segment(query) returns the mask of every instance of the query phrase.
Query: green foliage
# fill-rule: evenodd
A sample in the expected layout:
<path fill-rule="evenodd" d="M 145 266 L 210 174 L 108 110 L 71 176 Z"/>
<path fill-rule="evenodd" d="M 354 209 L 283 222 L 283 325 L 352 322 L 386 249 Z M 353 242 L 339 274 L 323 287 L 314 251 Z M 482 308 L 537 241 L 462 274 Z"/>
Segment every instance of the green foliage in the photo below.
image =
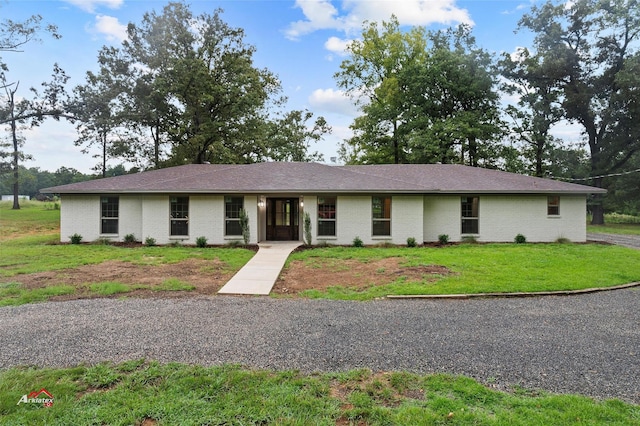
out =
<path fill-rule="evenodd" d="M 52 297 L 75 293 L 75 288 L 67 285 L 50 285 L 46 287 L 31 289 L 24 288 L 20 283 L 9 282 L 7 283 L 0 283 L 0 306 L 20 305 L 45 301 Z"/>
<path fill-rule="evenodd" d="M 357 236 L 353 239 L 352 244 L 352 246 L 357 248 L 361 248 L 364 247 L 364 244 L 362 240 L 359 236 Z"/>
<path fill-rule="evenodd" d="M 517 244 L 523 244 L 527 242 L 526 237 L 522 234 L 517 234 L 515 238 L 514 237 L 514 242 Z"/>
<path fill-rule="evenodd" d="M 74 235 L 69 236 L 70 240 L 72 244 L 80 244 L 81 242 L 83 237 L 79 234 L 77 233 L 72 234 Z"/>
<path fill-rule="evenodd" d="M 415 238 L 411 237 L 410 237 L 408 238 L 407 239 L 407 247 L 414 248 L 412 247 L 417 247 L 417 243 Z"/>
<path fill-rule="evenodd" d="M 195 289 L 195 286 L 183 282 L 175 278 L 171 278 L 164 281 L 158 286 L 152 288 L 152 290 L 157 291 L 191 291 Z"/>
<path fill-rule="evenodd" d="M 201 236 L 196 239 L 196 246 L 200 248 L 205 248 L 207 245 L 207 238 L 203 236 Z"/>
<path fill-rule="evenodd" d="M 448 243 L 449 241 L 449 235 L 445 234 L 441 234 L 439 235 L 438 236 L 438 240 L 441 245 L 444 245 Z"/>
<path fill-rule="evenodd" d="M 134 234 L 128 234 L 124 236 L 124 242 L 130 244 L 137 242 L 137 240 Z"/>
<path fill-rule="evenodd" d="M 149 247 L 157 246 L 156 245 L 156 239 L 152 237 L 149 237 L 145 238 L 145 245 Z"/>
<path fill-rule="evenodd" d="M 242 209 L 241 209 L 239 214 L 241 230 L 242 230 L 242 234 L 243 240 L 245 245 L 248 245 L 250 241 L 250 233 L 249 218 L 248 214 L 244 208 Z"/>
<path fill-rule="evenodd" d="M 368 370 L 355 370 L 336 373 L 306 374 L 295 371 L 249 370 L 229 365 L 208 367 L 140 360 L 133 360 L 120 364 L 103 363 L 93 366 L 79 366 L 61 369 L 19 367 L 0 370 L 0 423 L 37 425 L 52 424 L 72 424 L 80 426 L 99 424 L 253 424 L 330 425 L 351 423 L 376 425 L 451 424 L 473 425 L 480 424 L 598 424 L 635 425 L 640 415 L 640 407 L 617 400 L 600 401 L 576 395 L 556 395 L 542 391 L 530 392 L 525 389 L 511 393 L 491 389 L 470 378 L 445 374 L 420 375 L 406 372 L 374 373 Z M 49 408 L 15 405 L 22 395 L 34 389 L 34 384 L 51 392 L 55 403 Z"/>
<path fill-rule="evenodd" d="M 306 211 L 304 214 L 304 239 L 305 243 L 308 247 L 312 245 L 312 227 L 310 214 Z"/>
<path fill-rule="evenodd" d="M 461 242 L 467 244 L 477 244 L 478 240 L 477 237 L 468 235 L 462 237 Z"/>

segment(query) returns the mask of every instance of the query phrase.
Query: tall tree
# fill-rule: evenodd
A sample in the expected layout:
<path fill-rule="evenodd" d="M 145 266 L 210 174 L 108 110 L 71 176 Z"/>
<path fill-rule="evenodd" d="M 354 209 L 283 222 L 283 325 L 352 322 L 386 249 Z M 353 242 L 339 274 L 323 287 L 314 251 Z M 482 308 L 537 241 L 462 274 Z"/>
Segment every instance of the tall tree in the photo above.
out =
<path fill-rule="evenodd" d="M 254 47 L 244 44 L 244 30 L 231 27 L 222 20 L 219 11 L 194 17 L 186 5 L 182 3 L 169 3 L 160 14 L 153 12 L 145 14 L 141 25 L 129 24 L 128 31 L 129 40 L 122 46 L 133 61 L 146 71 L 147 81 L 160 104 L 156 111 L 166 117 L 169 112 L 174 116 L 155 129 L 165 128 L 172 143 L 172 163 L 239 162 L 250 161 L 240 155 L 252 152 L 252 147 L 246 145 L 257 138 L 255 131 L 261 127 L 257 125 L 264 120 L 266 108 L 280 90 L 279 81 L 270 71 L 253 67 Z M 154 123 L 154 117 L 144 117 L 148 123 Z"/>
<path fill-rule="evenodd" d="M 551 127 L 563 118 L 563 112 L 560 104 L 561 94 L 559 83 L 555 78 L 554 63 L 545 62 L 544 56 L 531 54 L 528 49 L 520 49 L 514 55 L 505 53 L 498 65 L 501 74 L 507 79 L 500 88 L 508 94 L 517 96 L 518 100 L 516 104 L 507 105 L 506 112 L 512 121 L 510 137 L 519 143 L 524 143 L 524 155 L 532 167 L 531 173 L 539 177 L 545 176 L 546 168 L 551 164 L 551 153 L 558 143 L 550 133 Z"/>
<path fill-rule="evenodd" d="M 287 113 L 279 119 L 271 120 L 269 124 L 270 129 L 265 137 L 268 142 L 267 149 L 267 159 L 274 161 L 294 161 L 298 162 L 317 161 L 323 161 L 323 155 L 317 152 L 310 153 L 311 145 L 320 141 L 323 135 L 331 132 L 331 128 L 323 117 L 319 117 L 313 122 L 311 126 L 307 122 L 313 118 L 313 113 L 306 111 L 295 110 Z"/>
<path fill-rule="evenodd" d="M 473 165 L 488 165 L 495 153 L 491 143 L 501 132 L 495 80 L 491 72 L 492 57 L 476 46 L 469 27 L 463 26 L 445 31 L 429 32 L 423 27 L 414 27 L 406 32 L 402 31 L 397 18 L 393 17 L 389 22 L 366 24 L 361 41 L 353 42 L 348 49 L 350 57 L 341 63 L 341 71 L 335 74 L 338 85 L 359 104 L 363 114 L 355 119 L 352 126 L 355 135 L 342 146 L 341 155 L 349 162 L 380 163 L 425 162 L 458 162 Z"/>
<path fill-rule="evenodd" d="M 520 20 L 520 28 L 527 28 L 535 33 L 535 49 L 546 61 L 553 64 L 551 77 L 559 81 L 562 92 L 562 106 L 566 118 L 582 125 L 590 151 L 591 173 L 595 187 L 607 187 L 607 175 L 621 171 L 640 148 L 640 106 L 637 99 L 640 88 L 640 62 L 638 48 L 640 44 L 640 3 L 636 0 L 578 0 L 568 3 L 555 4 L 550 2 L 535 7 Z M 602 196 L 596 196 L 592 206 L 593 224 L 604 224 L 604 209 Z"/>
<path fill-rule="evenodd" d="M 19 86 L 19 81 L 9 81 L 7 74 L 9 68 L 0 56 L 0 86 L 5 94 L 0 105 L 0 125 L 9 124 L 9 130 L 12 148 L 10 168 L 12 175 L 13 209 L 19 209 L 19 163 L 24 157 L 20 149 L 25 140 L 18 133 L 19 127 L 30 120 L 32 126 L 40 124 L 46 115 L 59 119 L 62 113 L 60 109 L 59 99 L 62 93 L 60 91 L 68 79 L 56 64 L 54 68 L 54 79 L 49 83 L 42 83 L 45 87 L 44 97 L 39 99 L 37 97 L 31 102 L 24 100 L 17 101 L 16 96 Z M 17 22 L 6 18 L 0 22 L 0 52 L 21 52 L 22 47 L 31 41 L 38 40 L 41 33 L 48 32 L 55 38 L 60 38 L 55 25 L 44 25 L 41 15 L 34 15 L 22 22 Z M 35 96 L 39 95 L 35 89 L 31 89 Z"/>

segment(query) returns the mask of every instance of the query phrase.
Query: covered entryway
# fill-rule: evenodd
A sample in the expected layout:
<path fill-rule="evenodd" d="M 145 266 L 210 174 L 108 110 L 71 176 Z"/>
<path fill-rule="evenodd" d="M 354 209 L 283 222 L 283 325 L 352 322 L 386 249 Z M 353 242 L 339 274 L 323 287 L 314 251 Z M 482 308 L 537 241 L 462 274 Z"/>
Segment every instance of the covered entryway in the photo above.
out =
<path fill-rule="evenodd" d="M 266 209 L 266 236 L 267 240 L 276 241 L 299 241 L 299 198 L 267 198 Z"/>

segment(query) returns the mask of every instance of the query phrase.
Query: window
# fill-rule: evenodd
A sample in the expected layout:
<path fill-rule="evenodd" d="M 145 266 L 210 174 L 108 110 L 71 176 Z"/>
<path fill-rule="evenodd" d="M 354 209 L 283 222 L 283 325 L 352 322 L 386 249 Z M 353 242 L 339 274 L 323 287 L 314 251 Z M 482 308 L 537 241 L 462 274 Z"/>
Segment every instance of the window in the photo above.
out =
<path fill-rule="evenodd" d="M 560 197 L 558 196 L 550 196 L 548 197 L 547 208 L 547 214 L 550 216 L 556 216 L 560 214 Z"/>
<path fill-rule="evenodd" d="M 462 227 L 462 234 L 479 234 L 479 197 L 462 197 L 461 205 Z"/>
<path fill-rule="evenodd" d="M 119 197 L 101 197 L 101 234 L 117 234 L 118 232 L 119 202 Z"/>
<path fill-rule="evenodd" d="M 318 236 L 336 236 L 336 197 L 318 197 Z"/>
<path fill-rule="evenodd" d="M 240 213 L 243 208 L 243 197 L 235 197 L 227 196 L 225 199 L 225 235 L 230 236 L 242 236 L 242 228 L 240 222 Z"/>
<path fill-rule="evenodd" d="M 391 236 L 391 197 L 372 197 L 372 216 L 373 220 L 372 233 L 373 236 Z"/>
<path fill-rule="evenodd" d="M 170 197 L 170 236 L 184 236 L 188 235 L 188 226 L 189 204 L 189 197 Z"/>

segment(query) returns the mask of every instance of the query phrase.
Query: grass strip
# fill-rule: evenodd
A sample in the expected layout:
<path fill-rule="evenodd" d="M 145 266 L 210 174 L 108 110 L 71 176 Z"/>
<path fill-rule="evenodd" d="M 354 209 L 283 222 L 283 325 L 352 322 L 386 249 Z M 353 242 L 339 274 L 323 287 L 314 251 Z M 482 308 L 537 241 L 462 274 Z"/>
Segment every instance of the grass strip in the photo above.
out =
<path fill-rule="evenodd" d="M 4 425 L 35 425 L 58 424 L 90 425 L 173 424 L 189 425 L 212 424 L 248 424 L 319 425 L 352 424 L 384 425 L 393 424 L 437 424 L 482 425 L 603 424 L 636 425 L 640 417 L 640 406 L 613 399 L 601 401 L 577 395 L 559 395 L 516 387 L 509 393 L 492 389 L 469 378 L 444 374 L 420 375 L 404 372 L 373 373 L 367 370 L 322 374 L 305 374 L 295 371 L 248 370 L 232 365 L 206 367 L 173 363 L 165 364 L 135 360 L 117 364 L 103 364 L 60 369 L 14 368 L 0 372 L 0 423 Z M 35 403 L 16 404 L 25 394 L 45 388 L 53 397 L 53 405 L 48 407 Z"/>

